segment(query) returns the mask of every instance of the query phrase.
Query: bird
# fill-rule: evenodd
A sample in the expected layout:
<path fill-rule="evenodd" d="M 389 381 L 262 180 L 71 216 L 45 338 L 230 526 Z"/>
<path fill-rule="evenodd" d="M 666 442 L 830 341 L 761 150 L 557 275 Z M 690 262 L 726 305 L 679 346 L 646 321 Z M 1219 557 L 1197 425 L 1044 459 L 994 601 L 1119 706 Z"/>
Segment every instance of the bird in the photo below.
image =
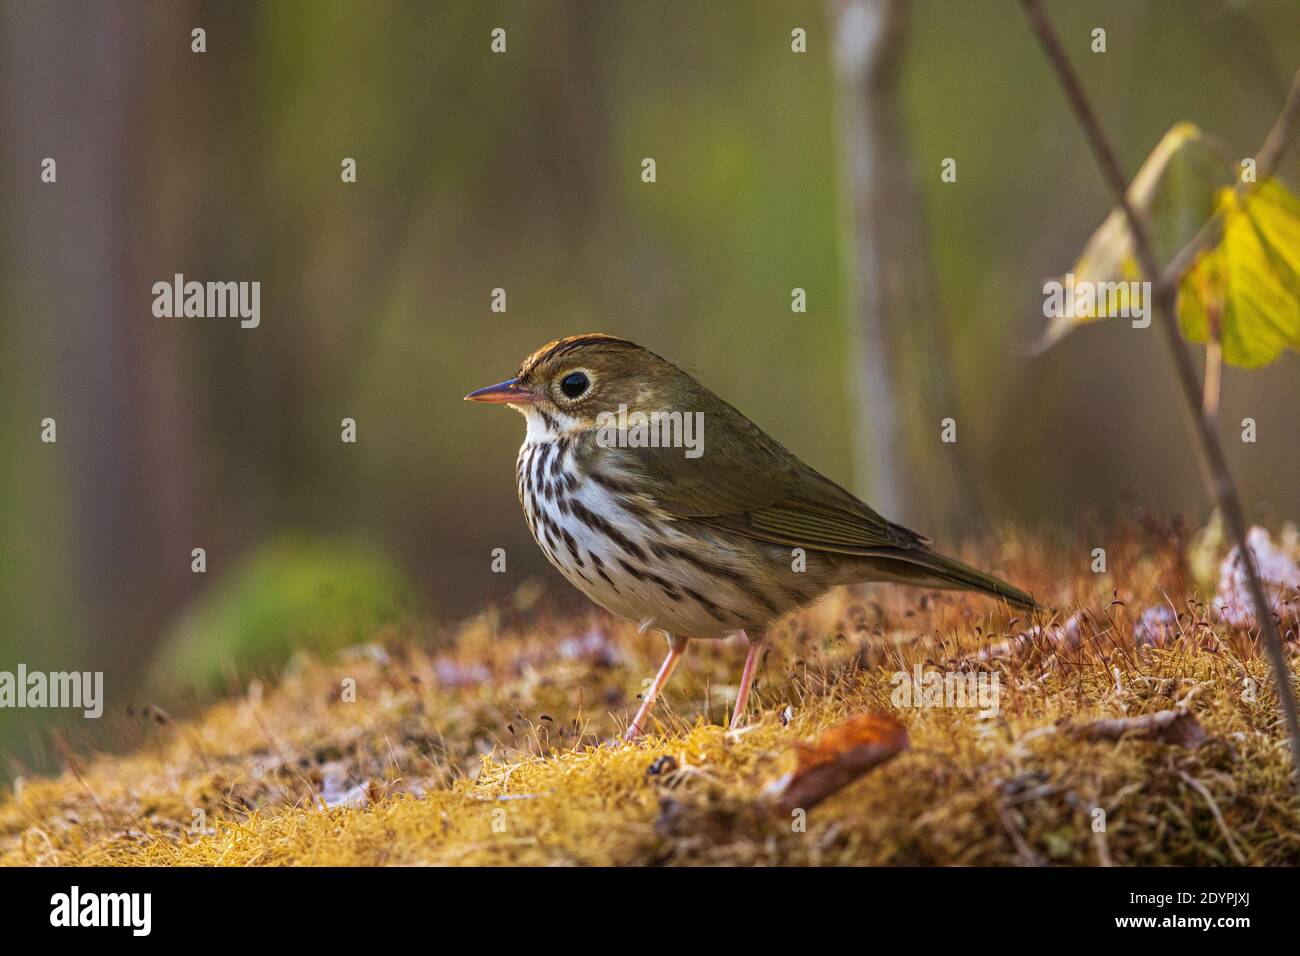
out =
<path fill-rule="evenodd" d="M 667 636 L 668 652 L 624 735 L 629 740 L 643 735 L 652 710 L 691 640 L 719 639 L 742 633 L 749 645 L 729 726 L 740 728 L 768 634 L 779 619 L 841 585 L 875 581 L 980 592 L 1026 610 L 1038 607 L 1026 591 L 931 549 L 930 539 L 888 519 L 807 464 L 681 368 L 630 340 L 602 333 L 587 333 L 550 341 L 525 358 L 512 378 L 468 393 L 466 401 L 507 405 L 525 416 L 527 430 L 515 464 L 517 493 L 532 537 L 559 572 L 592 601 L 646 631 L 656 628 Z"/>

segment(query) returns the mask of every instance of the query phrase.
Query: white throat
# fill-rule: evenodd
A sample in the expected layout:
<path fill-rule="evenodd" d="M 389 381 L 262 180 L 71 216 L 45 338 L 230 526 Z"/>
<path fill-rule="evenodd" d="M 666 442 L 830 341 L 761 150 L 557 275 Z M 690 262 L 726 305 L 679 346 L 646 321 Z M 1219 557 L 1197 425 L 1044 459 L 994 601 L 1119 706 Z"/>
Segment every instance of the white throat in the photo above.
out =
<path fill-rule="evenodd" d="M 567 434 L 580 430 L 582 422 L 561 412 L 550 412 L 545 416 L 535 409 L 528 406 L 515 406 L 526 418 L 526 429 L 525 444 L 543 444 L 555 441 Z"/>

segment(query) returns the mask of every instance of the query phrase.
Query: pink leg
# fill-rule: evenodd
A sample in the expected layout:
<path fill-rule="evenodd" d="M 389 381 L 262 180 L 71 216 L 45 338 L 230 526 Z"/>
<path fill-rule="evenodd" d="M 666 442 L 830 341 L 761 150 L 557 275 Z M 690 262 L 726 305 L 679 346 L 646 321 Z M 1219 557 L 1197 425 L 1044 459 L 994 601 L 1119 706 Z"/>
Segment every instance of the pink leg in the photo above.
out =
<path fill-rule="evenodd" d="M 632 740 L 642 735 L 650 711 L 657 698 L 669 680 L 686 647 L 687 638 L 669 635 L 669 651 L 631 724 L 623 736 L 627 740 Z"/>
<path fill-rule="evenodd" d="M 730 726 L 733 730 L 738 727 L 744 714 L 754 675 L 765 648 L 763 643 L 764 635 L 760 630 L 754 637 L 745 635 L 750 644 L 740 683 Z"/>

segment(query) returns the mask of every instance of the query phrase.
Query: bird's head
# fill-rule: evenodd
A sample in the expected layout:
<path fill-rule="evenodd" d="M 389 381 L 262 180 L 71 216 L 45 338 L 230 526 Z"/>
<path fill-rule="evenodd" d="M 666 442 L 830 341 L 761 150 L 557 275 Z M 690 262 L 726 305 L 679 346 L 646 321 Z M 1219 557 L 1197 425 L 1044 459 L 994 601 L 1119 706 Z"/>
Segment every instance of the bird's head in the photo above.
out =
<path fill-rule="evenodd" d="M 597 333 L 559 339 L 540 348 L 524 360 L 514 378 L 475 391 L 464 397 L 468 401 L 509 405 L 527 418 L 530 435 L 555 437 L 598 427 L 603 414 L 681 410 L 684 402 L 692 399 L 699 386 L 685 373 L 657 355 L 625 339 Z"/>

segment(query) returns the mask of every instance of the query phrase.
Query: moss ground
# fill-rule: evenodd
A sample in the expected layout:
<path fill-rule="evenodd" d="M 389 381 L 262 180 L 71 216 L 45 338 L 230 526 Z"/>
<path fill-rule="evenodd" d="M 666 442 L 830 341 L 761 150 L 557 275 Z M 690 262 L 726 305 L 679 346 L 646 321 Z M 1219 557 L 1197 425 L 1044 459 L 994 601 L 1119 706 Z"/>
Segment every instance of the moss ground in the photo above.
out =
<path fill-rule="evenodd" d="M 884 587 L 842 590 L 784 622 L 761 671 L 750 723 L 734 733 L 723 727 L 744 656 L 743 644 L 693 643 L 644 741 L 611 745 L 664 651 L 662 639 L 596 614 L 569 619 L 540 610 L 492 609 L 446 632 L 415 623 L 374 634 L 374 642 L 326 663 L 302 655 L 275 681 L 258 682 L 181 720 L 151 710 L 119 715 L 123 753 L 67 755 L 65 772 L 54 778 L 24 777 L 0 804 L 0 862 L 11 865 L 508 864 L 1294 864 L 1300 861 L 1300 805 L 1288 787 L 1289 755 L 1266 661 L 1247 630 L 1229 630 L 1210 616 L 1186 573 L 1184 535 L 1176 528 L 1131 523 L 1107 533 L 1109 575 L 1090 573 L 1089 545 L 1060 536 L 1008 534 L 964 556 L 1021 583 L 1059 611 L 1030 620 L 979 596 Z M 873 709 L 892 712 L 907 726 L 911 748 L 809 811 L 805 824 L 769 809 L 763 788 L 794 765 L 794 747 L 849 716 Z M 919 667 L 946 670 L 975 667 L 999 677 L 997 716 L 969 707 L 895 707 L 893 674 Z M 1181 706 L 1191 711 L 1210 739 L 1197 749 L 1137 737 L 1091 743 L 1067 731 L 1092 719 L 1138 716 Z M 1161 647 L 1137 639 L 1134 628 L 1144 610 L 1159 604 L 1178 614 Z M 1078 640 L 1053 639 L 1052 626 L 1078 611 Z M 1000 657 L 997 648 L 1036 624 L 1041 630 Z"/>

